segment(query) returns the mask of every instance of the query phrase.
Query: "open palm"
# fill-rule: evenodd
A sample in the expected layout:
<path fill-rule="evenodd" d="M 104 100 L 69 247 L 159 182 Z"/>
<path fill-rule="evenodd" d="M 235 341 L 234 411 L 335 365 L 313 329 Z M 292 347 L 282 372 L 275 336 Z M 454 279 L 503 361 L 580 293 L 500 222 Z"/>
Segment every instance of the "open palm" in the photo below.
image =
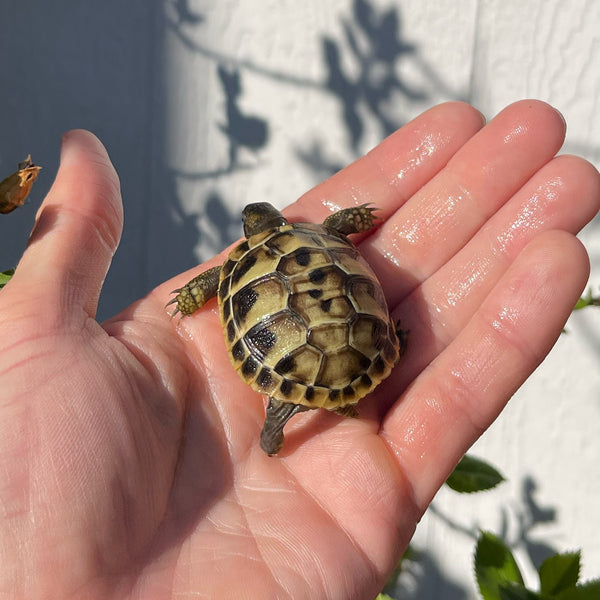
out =
<path fill-rule="evenodd" d="M 511 105 L 485 127 L 475 109 L 460 103 L 445 104 L 424 113 L 357 162 L 305 195 L 285 211 L 287 219 L 318 222 L 339 208 L 370 201 L 380 208 L 381 227 L 360 242 L 360 249 L 380 277 L 393 315 L 410 331 L 408 351 L 390 377 L 359 405 L 360 418 L 349 420 L 321 410 L 298 415 L 286 426 L 286 444 L 276 459 L 265 456 L 258 444 L 265 402 L 236 376 L 226 354 L 215 301 L 185 320 L 171 319 L 165 308 L 170 292 L 206 267 L 222 263 L 224 255 L 170 281 L 101 326 L 94 319 L 99 292 L 122 228 L 122 210 L 117 180 L 104 149 L 91 134 L 77 130 L 66 135 L 56 182 L 41 207 L 30 243 L 13 279 L 0 293 L 0 589 L 11 598 L 373 598 L 413 534 L 416 522 L 459 458 L 492 421 L 553 345 L 588 277 L 587 256 L 574 235 L 597 211 L 600 182 L 594 167 L 576 157 L 554 157 L 564 138 L 564 124 L 557 112 L 541 102 L 529 101 Z"/>

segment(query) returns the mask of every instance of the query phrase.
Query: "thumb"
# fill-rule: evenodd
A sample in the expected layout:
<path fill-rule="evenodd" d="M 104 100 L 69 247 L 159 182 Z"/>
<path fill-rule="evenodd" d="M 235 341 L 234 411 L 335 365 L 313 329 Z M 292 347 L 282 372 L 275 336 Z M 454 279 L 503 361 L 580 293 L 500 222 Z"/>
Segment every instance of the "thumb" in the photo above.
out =
<path fill-rule="evenodd" d="M 95 317 L 100 290 L 121 236 L 123 217 L 119 180 L 104 147 L 94 135 L 84 130 L 73 130 L 63 135 L 59 169 L 54 183 L 38 212 L 28 246 L 6 291 L 19 294 L 45 313 L 56 311 L 64 316 L 72 315 L 80 307 L 91 317 Z"/>

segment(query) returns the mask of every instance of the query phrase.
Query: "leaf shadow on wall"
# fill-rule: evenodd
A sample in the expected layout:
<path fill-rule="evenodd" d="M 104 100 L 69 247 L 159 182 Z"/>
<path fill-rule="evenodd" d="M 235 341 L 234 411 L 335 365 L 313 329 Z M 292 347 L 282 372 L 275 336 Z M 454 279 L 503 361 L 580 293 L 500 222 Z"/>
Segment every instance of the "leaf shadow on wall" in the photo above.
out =
<path fill-rule="evenodd" d="M 216 128 L 225 136 L 228 150 L 221 166 L 208 171 L 187 172 L 177 169 L 170 169 L 171 183 L 168 187 L 174 190 L 170 203 L 170 213 L 174 225 L 183 234 L 174 238 L 168 253 L 178 255 L 176 270 L 181 271 L 192 267 L 198 262 L 194 254 L 194 248 L 200 239 L 208 250 L 200 259 L 206 259 L 222 250 L 240 237 L 242 232 L 241 215 L 232 213 L 223 191 L 233 176 L 250 171 L 260 164 L 260 151 L 267 146 L 269 138 L 269 126 L 266 120 L 241 108 L 240 103 L 243 93 L 243 77 L 239 70 L 216 64 L 217 74 L 224 98 L 225 108 L 223 118 L 217 121 Z M 185 208 L 183 199 L 178 192 L 181 183 L 192 184 L 199 183 L 201 194 L 198 209 L 191 211 Z"/>
<path fill-rule="evenodd" d="M 314 39 L 321 47 L 325 76 L 320 80 L 279 71 L 245 59 L 233 58 L 204 44 L 178 23 L 179 19 L 172 19 L 168 25 L 185 48 L 213 63 L 224 99 L 222 117 L 217 117 L 215 126 L 227 139 L 229 160 L 219 168 L 193 173 L 173 172 L 174 177 L 202 182 L 197 211 L 189 215 L 202 223 L 198 232 L 204 238 L 202 246 L 210 249 L 200 258 L 205 259 L 224 248 L 212 244 L 212 236 L 206 232 L 214 230 L 232 231 L 228 206 L 236 205 L 228 193 L 227 181 L 245 171 L 250 171 L 268 159 L 271 127 L 267 116 L 260 116 L 260 107 L 248 108 L 244 102 L 244 84 L 250 78 L 264 78 L 281 86 L 310 89 L 323 96 L 324 101 L 333 98 L 340 107 L 340 122 L 349 142 L 341 154 L 328 148 L 326 135 L 307 128 L 307 136 L 292 149 L 302 166 L 311 173 L 311 179 L 316 183 L 341 169 L 348 161 L 358 157 L 365 151 L 364 144 L 368 133 L 382 139 L 404 124 L 411 105 L 428 100 L 428 91 L 404 80 L 400 72 L 405 61 L 412 61 L 429 87 L 438 88 L 455 100 L 458 95 L 449 89 L 420 55 L 418 46 L 406 40 L 399 7 L 380 8 L 365 0 L 353 0 L 351 12 L 340 17 L 341 39 L 328 36 Z M 204 207 L 209 198 L 214 202 L 223 201 L 222 209 L 208 214 Z M 236 238 L 220 236 L 227 246 Z M 205 185 L 209 179 L 216 184 L 210 189 Z M 182 204 L 177 197 L 172 202 Z M 333 154 L 346 155 L 341 159 Z"/>
<path fill-rule="evenodd" d="M 408 40 L 402 29 L 401 12 L 397 6 L 381 9 L 365 0 L 354 0 L 351 15 L 341 19 L 342 34 L 340 39 L 325 35 L 320 42 L 326 73 L 323 90 L 337 101 L 347 137 L 351 160 L 358 158 L 369 149 L 368 133 L 373 138 L 381 140 L 405 124 L 416 106 L 421 106 L 431 98 L 431 89 L 450 99 L 465 99 L 456 91 L 451 89 L 425 60 L 418 46 Z M 349 160 L 332 156 L 337 152 L 328 150 L 326 139 L 319 134 L 311 140 L 295 145 L 296 156 L 319 180 L 330 176 L 341 169 Z M 403 68 L 408 65 L 426 85 L 410 83 L 401 74 Z"/>
<path fill-rule="evenodd" d="M 405 102 L 422 101 L 428 97 L 423 90 L 415 89 L 401 79 L 398 73 L 398 65 L 415 54 L 416 46 L 403 40 L 401 30 L 401 19 L 399 10 L 394 6 L 380 13 L 365 0 L 355 0 L 353 8 L 353 20 L 342 19 L 344 38 L 341 42 L 325 36 L 322 41 L 322 50 L 327 69 L 326 88 L 340 103 L 343 117 L 349 136 L 352 149 L 357 152 L 366 127 L 364 112 L 370 114 L 378 124 L 382 137 L 389 135 L 403 124 L 391 115 L 389 104 L 397 95 Z M 351 75 L 343 66 L 344 61 L 349 61 L 354 65 L 355 73 Z"/>

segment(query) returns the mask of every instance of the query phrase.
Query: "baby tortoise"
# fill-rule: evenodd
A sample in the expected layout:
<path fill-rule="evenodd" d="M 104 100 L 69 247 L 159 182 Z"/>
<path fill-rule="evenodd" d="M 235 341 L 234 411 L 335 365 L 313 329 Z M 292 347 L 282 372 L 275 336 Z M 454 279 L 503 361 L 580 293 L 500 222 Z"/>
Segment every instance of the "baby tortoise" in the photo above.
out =
<path fill-rule="evenodd" d="M 277 454 L 283 445 L 285 424 L 295 413 L 314 408 L 324 408 L 346 416 L 356 416 L 354 405 L 389 375 L 405 346 L 405 335 L 391 319 L 380 283 L 355 246 L 346 236 L 373 228 L 373 209 L 365 205 L 341 210 L 327 217 L 322 225 L 307 223 L 290 223 L 269 203 L 253 203 L 242 210 L 245 240 L 232 251 L 224 264 L 207 270 L 173 293 L 178 294 L 169 304 L 176 303 L 174 314 L 190 315 L 216 295 L 230 360 L 241 378 L 255 390 L 269 396 L 265 422 L 260 437 L 261 448 L 269 455 Z"/>

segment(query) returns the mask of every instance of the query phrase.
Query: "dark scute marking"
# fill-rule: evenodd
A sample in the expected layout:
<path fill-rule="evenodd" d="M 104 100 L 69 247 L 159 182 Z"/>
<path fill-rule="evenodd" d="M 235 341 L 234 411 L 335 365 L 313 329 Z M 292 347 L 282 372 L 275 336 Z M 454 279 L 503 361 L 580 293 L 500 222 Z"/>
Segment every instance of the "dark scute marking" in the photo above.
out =
<path fill-rule="evenodd" d="M 316 245 L 320 247 L 325 247 L 325 244 L 321 236 L 315 235 L 316 236 L 311 236 L 311 239 L 315 244 Z"/>
<path fill-rule="evenodd" d="M 234 358 L 235 359 L 239 361 L 243 360 L 245 356 L 245 352 L 244 345 L 242 341 L 243 340 L 238 340 L 232 349 L 232 354 Z"/>
<path fill-rule="evenodd" d="M 325 277 L 326 276 L 326 272 L 322 269 L 320 268 L 316 268 L 309 272 L 308 277 L 310 281 L 310 282 L 315 283 L 321 282 Z"/>
<path fill-rule="evenodd" d="M 258 299 L 258 295 L 256 291 L 250 287 L 246 287 L 236 294 L 234 298 L 237 314 L 240 319 L 244 320 Z"/>
<path fill-rule="evenodd" d="M 227 334 L 228 340 L 231 344 L 235 338 L 236 333 L 235 328 L 234 322 L 230 320 L 227 324 Z"/>
<path fill-rule="evenodd" d="M 329 392 L 329 399 L 333 401 L 337 400 L 340 394 L 340 391 L 337 389 L 331 389 Z"/>
<path fill-rule="evenodd" d="M 312 401 L 314 397 L 314 389 L 312 386 L 308 386 L 306 389 L 305 394 L 305 399 L 308 401 Z"/>
<path fill-rule="evenodd" d="M 231 315 L 231 306 L 230 301 L 226 301 L 223 305 L 223 319 L 224 321 L 228 321 Z"/>
<path fill-rule="evenodd" d="M 272 383 L 272 376 L 268 368 L 262 368 L 256 380 L 259 386 L 264 387 L 269 387 Z"/>
<path fill-rule="evenodd" d="M 310 262 L 311 258 L 310 254 L 310 250 L 305 248 L 300 248 L 302 249 L 297 250 L 294 257 L 298 265 L 303 266 L 307 266 Z"/>
<path fill-rule="evenodd" d="M 343 392 L 344 396 L 351 397 L 355 395 L 355 391 L 352 387 L 352 386 L 349 385 L 344 388 L 343 387 Z"/>
<path fill-rule="evenodd" d="M 355 275 L 351 277 L 349 283 L 351 289 L 354 291 L 354 287 L 362 288 L 366 294 L 373 298 L 375 293 L 375 287 L 373 281 L 360 275 Z"/>
<path fill-rule="evenodd" d="M 364 374 L 361 378 L 361 384 L 365 386 L 366 387 L 371 387 L 372 383 L 372 381 L 370 377 L 368 375 Z"/>
<path fill-rule="evenodd" d="M 237 247 L 237 250 L 242 253 L 244 253 L 248 252 L 249 248 L 249 244 L 247 240 L 243 242 Z"/>
<path fill-rule="evenodd" d="M 238 265 L 231 276 L 233 283 L 236 283 L 256 264 L 257 260 L 256 254 L 248 256 L 238 263 Z"/>
<path fill-rule="evenodd" d="M 283 395 L 287 397 L 291 394 L 294 386 L 294 384 L 291 380 L 284 379 L 281 384 L 280 386 L 280 390 Z"/>
<path fill-rule="evenodd" d="M 361 368 L 365 370 L 369 368 L 371 361 L 368 357 L 362 354 L 361 353 L 359 360 L 359 364 Z"/>
<path fill-rule="evenodd" d="M 328 314 L 329 310 L 330 312 L 332 299 L 327 299 L 329 300 L 325 300 L 321 301 L 321 309 Z"/>
<path fill-rule="evenodd" d="M 321 297 L 323 293 L 323 290 L 317 289 L 311 289 L 307 291 L 309 292 L 308 293 L 312 298 L 317 299 Z"/>
<path fill-rule="evenodd" d="M 381 356 L 378 356 L 373 363 L 374 369 L 376 373 L 380 373 L 384 372 L 385 368 L 385 363 Z"/>
<path fill-rule="evenodd" d="M 222 300 L 227 296 L 229 292 L 230 282 L 230 277 L 227 277 L 222 280 L 219 286 L 219 296 Z"/>
<path fill-rule="evenodd" d="M 286 356 L 278 361 L 275 367 L 275 370 L 278 374 L 283 375 L 288 373 L 294 370 L 296 366 L 295 359 L 291 356 Z"/>
<path fill-rule="evenodd" d="M 284 252 L 281 247 L 278 243 L 278 240 L 283 240 L 283 239 L 292 235 L 291 231 L 284 231 L 286 232 L 281 232 L 277 235 L 274 236 L 265 242 L 265 245 L 270 248 L 275 252 L 280 255 Z"/>
<path fill-rule="evenodd" d="M 256 347 L 259 352 L 266 354 L 273 348 L 277 340 L 275 333 L 266 325 L 261 322 L 250 329 L 246 336 L 251 343 Z"/>
<path fill-rule="evenodd" d="M 228 259 L 225 263 L 222 268 L 223 275 L 225 276 L 229 275 L 236 263 L 235 261 Z"/>
<path fill-rule="evenodd" d="M 242 366 L 242 371 L 243 375 L 247 376 L 251 376 L 255 374 L 258 368 L 258 364 L 256 360 L 250 356 L 245 360 Z"/>

